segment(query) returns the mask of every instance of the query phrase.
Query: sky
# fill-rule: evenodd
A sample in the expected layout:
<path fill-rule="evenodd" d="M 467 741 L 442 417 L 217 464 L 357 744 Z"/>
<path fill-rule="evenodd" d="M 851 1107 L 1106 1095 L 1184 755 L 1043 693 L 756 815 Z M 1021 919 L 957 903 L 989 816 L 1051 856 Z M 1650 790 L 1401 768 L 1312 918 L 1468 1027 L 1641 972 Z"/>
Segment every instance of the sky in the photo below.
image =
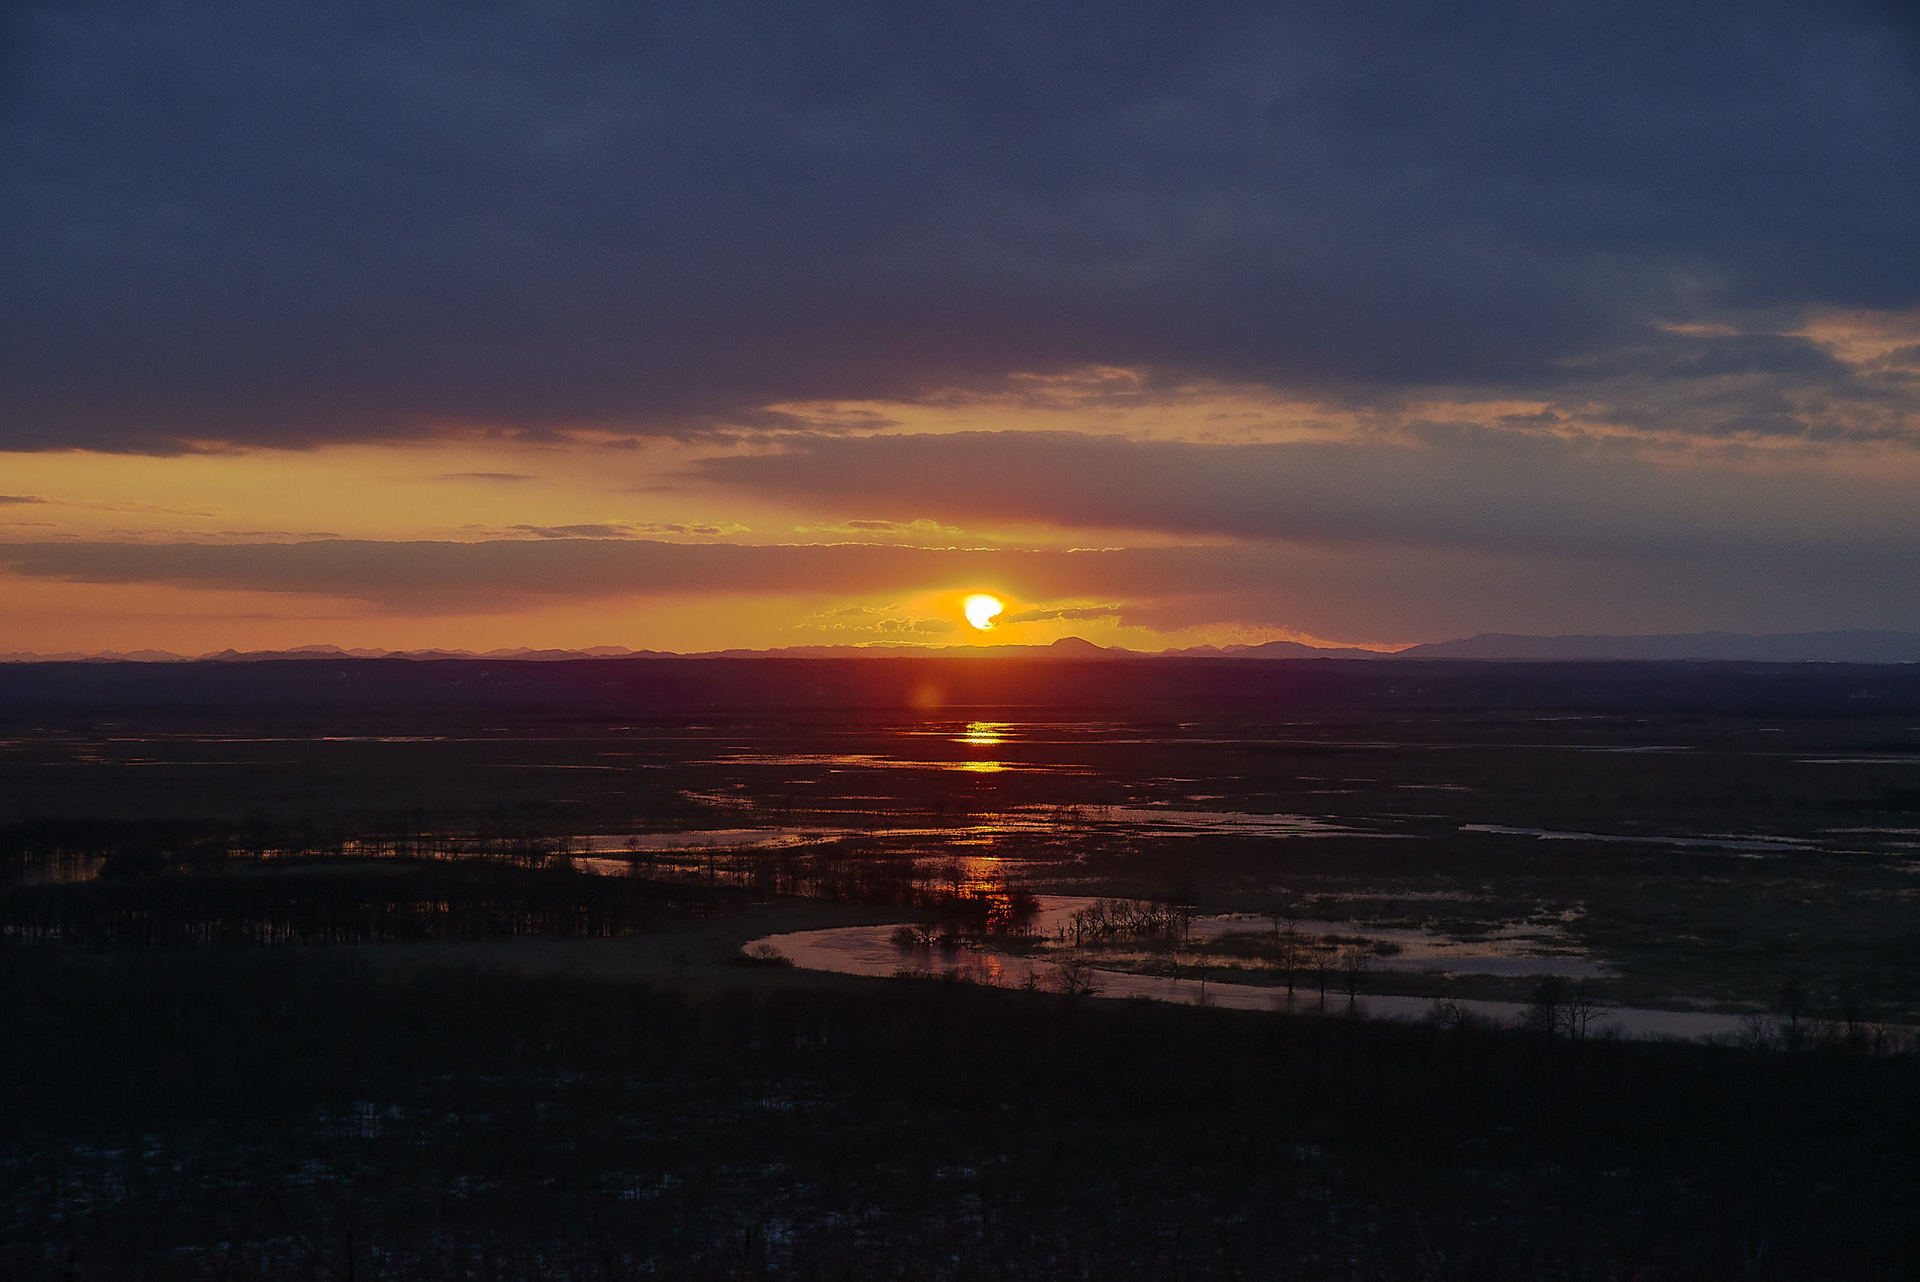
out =
<path fill-rule="evenodd" d="M 1920 629 L 1920 15 L 1903 3 L 992 3 L 120 3 L 11 3 L 0 14 L 0 652 L 368 647 L 705 649 L 813 644 L 1043 644 L 1068 635 L 1140 648 L 1294 639 L 1385 647 L 1473 634 Z M 992 631 L 968 628 L 960 604 L 974 592 L 1005 603 Z"/>

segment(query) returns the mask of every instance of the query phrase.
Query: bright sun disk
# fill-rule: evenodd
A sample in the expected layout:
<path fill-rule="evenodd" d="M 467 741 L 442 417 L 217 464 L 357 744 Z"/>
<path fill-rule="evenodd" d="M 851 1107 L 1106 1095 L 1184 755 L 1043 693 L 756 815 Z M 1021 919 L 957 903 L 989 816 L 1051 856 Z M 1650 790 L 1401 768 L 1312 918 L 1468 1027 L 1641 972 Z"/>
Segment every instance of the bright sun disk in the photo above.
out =
<path fill-rule="evenodd" d="M 992 629 L 994 625 L 993 620 L 1004 611 L 1003 603 L 997 598 L 987 594 L 975 594 L 967 597 L 963 603 L 963 610 L 968 622 L 974 629 L 983 631 Z"/>

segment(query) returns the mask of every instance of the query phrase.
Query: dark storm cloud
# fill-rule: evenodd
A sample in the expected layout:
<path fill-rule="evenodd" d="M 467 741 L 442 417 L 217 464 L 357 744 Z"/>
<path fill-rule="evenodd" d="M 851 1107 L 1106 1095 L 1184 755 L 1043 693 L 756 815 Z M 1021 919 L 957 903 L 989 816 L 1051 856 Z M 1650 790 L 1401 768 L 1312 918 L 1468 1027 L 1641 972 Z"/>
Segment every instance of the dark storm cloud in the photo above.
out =
<path fill-rule="evenodd" d="M 280 444 L 417 434 L 466 420 L 544 431 L 582 422 L 685 432 L 786 399 L 895 395 L 1086 362 L 1142 364 L 1166 379 L 1226 378 L 1381 395 L 1422 383 L 1530 385 L 1562 362 L 1641 340 L 1648 322 L 1743 312 L 1788 317 L 1807 305 L 1906 306 L 1920 297 L 1912 210 L 1920 205 L 1920 111 L 1913 34 L 1893 8 L 1829 3 L 1398 5 L 953 4 L 116 4 L 11 5 L 1 122 L 0 446 L 169 450 L 190 439 Z"/>
<path fill-rule="evenodd" d="M 1640 342 L 1562 362 L 1561 376 L 1533 389 L 1543 396 L 1582 405 L 1589 416 L 1648 432 L 1716 438 L 1794 438 L 1812 441 L 1885 441 L 1920 447 L 1920 363 L 1897 349 L 1875 360 L 1847 365 L 1826 347 L 1805 337 L 1775 334 L 1713 335 L 1658 333 Z"/>
<path fill-rule="evenodd" d="M 1066 528 L 1139 531 L 1337 545 L 1364 543 L 1447 546 L 1500 553 L 1615 556 L 1640 561 L 1732 553 L 1761 557 L 1795 545 L 1853 549 L 1861 555 L 1920 546 L 1920 520 L 1909 485 L 1736 467 L 1667 466 L 1598 445 L 1456 424 L 1423 424 L 1405 442 L 1305 442 L 1246 445 L 1145 442 L 1067 433 L 981 432 L 813 442 L 777 453 L 707 459 L 696 474 L 756 495 L 964 523 L 1047 521 Z"/>
<path fill-rule="evenodd" d="M 91 583 L 165 583 L 204 588 L 294 592 L 357 598 L 399 608 L 510 608 L 534 598 L 791 593 L 836 595 L 923 590 L 936 583 L 996 582 L 1031 597 L 1054 597 L 1091 589 L 1112 597 L 1123 585 L 1140 594 L 1235 590 L 1247 584 L 1258 557 L 1223 549 L 1124 549 L 1083 551 L 921 549 L 859 544 L 750 546 L 577 538 L 456 543 L 353 540 L 242 544 L 72 543 L 0 543 L 0 565 L 18 574 Z"/>

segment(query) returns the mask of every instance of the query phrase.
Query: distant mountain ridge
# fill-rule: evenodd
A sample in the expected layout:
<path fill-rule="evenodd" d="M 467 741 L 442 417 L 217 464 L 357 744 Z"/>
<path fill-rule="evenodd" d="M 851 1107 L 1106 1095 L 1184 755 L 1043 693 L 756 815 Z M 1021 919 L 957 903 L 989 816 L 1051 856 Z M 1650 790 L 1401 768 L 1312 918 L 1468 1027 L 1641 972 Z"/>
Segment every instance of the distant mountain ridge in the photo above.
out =
<path fill-rule="evenodd" d="M 1588 635 L 1539 636 L 1484 634 L 1462 639 L 1413 646 L 1392 656 L 1401 659 L 1462 659 L 1528 661 L 1610 660 L 1893 663 L 1920 663 L 1920 633 L 1848 630 L 1755 635 L 1720 631 L 1695 633 L 1628 636 Z"/>
<path fill-rule="evenodd" d="M 1159 656 L 1204 658 L 1208 657 L 1274 659 L 1315 658 L 1378 659 L 1394 657 L 1396 651 L 1367 649 L 1358 647 L 1318 647 L 1299 642 L 1277 640 L 1258 644 L 1234 644 L 1222 647 L 1200 646 L 1158 652 Z"/>
<path fill-rule="evenodd" d="M 1161 658 L 1242 660 L 1249 659 L 1438 660 L 1533 662 L 1620 661 L 1717 661 L 1787 663 L 1920 663 L 1920 633 L 1858 630 L 1774 634 L 1711 632 L 1622 636 L 1581 634 L 1551 636 L 1493 633 L 1408 647 L 1395 651 L 1333 646 L 1321 647 L 1293 641 L 1190 647 L 1153 652 L 1103 646 L 1071 636 L 1045 645 L 935 646 L 890 644 L 797 646 L 763 650 L 733 649 L 685 654 L 611 646 L 570 649 L 507 648 L 479 651 L 459 649 L 395 650 L 314 645 L 274 651 L 224 650 L 192 657 L 158 649 L 127 652 L 0 653 L 0 663 L 45 662 L 130 663 L 247 662 L 342 658 L 435 660 L 472 659 L 552 662 L 593 658 L 861 658 L 894 657 L 1050 658 L 1123 661 Z"/>

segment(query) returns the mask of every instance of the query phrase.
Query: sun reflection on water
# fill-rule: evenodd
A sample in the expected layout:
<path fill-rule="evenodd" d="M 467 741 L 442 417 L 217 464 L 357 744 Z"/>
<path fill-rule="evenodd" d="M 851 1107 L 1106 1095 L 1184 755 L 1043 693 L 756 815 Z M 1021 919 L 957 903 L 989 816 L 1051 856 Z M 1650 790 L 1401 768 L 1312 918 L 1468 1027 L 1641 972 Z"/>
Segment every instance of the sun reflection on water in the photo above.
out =
<path fill-rule="evenodd" d="M 968 723 L 963 734 L 954 741 L 972 746 L 993 747 L 1002 745 L 1012 736 L 1013 723 L 973 721 Z"/>

